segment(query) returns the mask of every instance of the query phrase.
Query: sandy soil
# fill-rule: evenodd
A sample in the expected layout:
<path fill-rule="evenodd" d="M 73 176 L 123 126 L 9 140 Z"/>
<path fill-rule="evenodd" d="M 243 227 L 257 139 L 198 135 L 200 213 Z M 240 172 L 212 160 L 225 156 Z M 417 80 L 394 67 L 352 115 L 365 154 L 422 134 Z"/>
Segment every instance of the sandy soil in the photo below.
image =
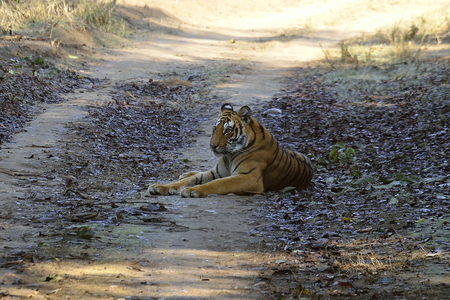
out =
<path fill-rule="evenodd" d="M 12 142 L 4 146 L 0 154 L 0 201 L 2 209 L 1 230 L 2 256 L 7 257 L 11 252 L 32 247 L 41 241 L 36 233 L 41 231 L 28 221 L 33 212 L 27 197 L 31 178 L 37 181 L 47 181 L 40 175 L 57 162 L 45 158 L 45 153 L 58 150 L 66 137 L 65 123 L 79 121 L 86 113 L 82 107 L 111 100 L 112 87 L 118 82 L 154 79 L 167 80 L 169 75 L 180 80 L 201 70 L 208 73 L 209 83 L 218 99 L 232 103 L 237 107 L 244 104 L 258 108 L 283 87 L 283 78 L 295 72 L 295 67 L 313 64 L 314 60 L 324 58 L 319 43 L 324 48 L 363 32 L 372 32 L 378 28 L 440 7 L 448 1 L 434 1 L 432 6 L 426 1 L 399 2 L 379 1 L 333 0 L 310 1 L 267 0 L 261 1 L 190 1 L 186 0 L 166 1 L 127 1 L 118 8 L 128 21 L 145 30 L 151 30 L 151 40 L 122 49 L 98 52 L 99 61 L 90 64 L 90 70 L 85 72 L 93 77 L 109 79 L 99 90 L 71 95 L 68 102 L 47 107 L 23 132 L 16 134 Z M 105 229 L 103 236 L 111 238 L 108 247 L 97 247 L 98 259 L 91 261 L 66 260 L 43 263 L 37 261 L 22 274 L 4 267 L 0 271 L 0 293 L 38 299 L 91 299 L 103 298 L 150 299 L 271 299 L 270 288 L 257 279 L 265 274 L 267 262 L 277 259 L 281 254 L 270 254 L 271 243 L 251 234 L 251 229 L 266 221 L 257 217 L 256 211 L 261 200 L 258 196 L 245 197 L 229 196 L 211 196 L 205 199 L 183 199 L 178 196 L 157 197 L 157 201 L 165 204 L 169 211 L 165 216 L 168 221 L 177 223 L 175 227 L 155 225 L 141 226 L 134 225 Z M 181 157 L 188 157 L 193 168 L 209 168 L 215 164 L 215 159 L 208 149 L 210 127 L 220 106 L 219 102 L 197 106 L 203 117 L 201 125 L 204 132 L 190 148 L 181 150 Z M 60 281 L 42 282 L 42 277 L 58 273 L 65 278 Z M 26 160 L 33 154 L 43 159 Z M 8 220 L 5 214 L 11 214 L 16 217 Z M 303 24 L 310 24 L 310 28 L 304 28 Z"/>

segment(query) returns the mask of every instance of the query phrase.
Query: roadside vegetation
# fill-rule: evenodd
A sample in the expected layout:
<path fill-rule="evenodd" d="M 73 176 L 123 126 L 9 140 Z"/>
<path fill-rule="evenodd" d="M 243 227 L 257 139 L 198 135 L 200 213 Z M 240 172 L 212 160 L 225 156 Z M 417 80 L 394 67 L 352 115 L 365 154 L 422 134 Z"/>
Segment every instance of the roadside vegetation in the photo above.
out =
<path fill-rule="evenodd" d="M 126 32 L 126 23 L 115 11 L 116 0 L 96 0 L 92 1 L 82 0 L 40 0 L 30 1 L 2 0 L 0 3 L 0 26 L 4 33 L 10 33 L 11 28 L 13 32 L 17 31 L 42 33 L 43 31 L 47 31 L 57 25 L 84 29 L 90 26 L 103 31 L 116 34 L 120 36 Z"/>
<path fill-rule="evenodd" d="M 12 0 L 0 0 L 0 107 L 0 144 L 4 141 L 9 139 L 12 134 L 27 125 L 37 111 L 36 104 L 60 102 L 64 100 L 59 94 L 66 93 L 73 93 L 74 89 L 89 87 L 98 84 L 98 80 L 82 76 L 75 71 L 86 67 L 79 61 L 81 57 L 88 59 L 96 54 L 94 47 L 106 45 L 115 45 L 113 41 L 125 36 L 129 27 L 115 11 L 116 0 L 38 0 L 34 1 Z"/>
<path fill-rule="evenodd" d="M 440 18 L 422 18 L 415 22 L 399 24 L 392 28 L 380 30 L 375 34 L 344 42 L 334 49 L 324 50 L 325 60 L 317 67 L 301 69 L 291 80 L 285 92 L 275 96 L 269 106 L 281 109 L 286 117 L 267 120 L 267 125 L 284 144 L 309 155 L 315 166 L 316 173 L 314 183 L 310 190 L 296 194 L 274 193 L 267 200 L 267 215 L 274 225 L 254 230 L 257 235 L 276 237 L 279 241 L 278 247 L 291 254 L 284 259 L 275 261 L 273 282 L 278 288 L 278 300 L 300 297 L 319 299 L 330 297 L 337 299 L 356 296 L 360 299 L 439 298 L 445 297 L 450 286 L 449 275 L 450 248 L 448 241 L 448 206 L 450 199 L 450 57 L 446 57 L 449 45 L 449 15 L 442 13 Z M 291 281 L 288 289 L 281 287 L 280 280 L 285 282 L 288 276 Z"/>
<path fill-rule="evenodd" d="M 332 71 L 325 74 L 324 83 L 333 87 L 341 99 L 350 102 L 363 100 L 360 93 L 361 89 L 367 93 L 380 97 L 390 94 L 393 90 L 403 89 L 407 91 L 409 86 L 423 85 L 423 76 L 428 77 L 432 74 L 439 73 L 440 62 L 448 60 L 448 49 L 450 37 L 450 17 L 449 12 L 439 12 L 432 16 L 423 17 L 414 21 L 399 23 L 391 28 L 380 29 L 373 35 L 364 35 L 358 38 L 340 43 L 339 47 L 323 51 L 328 66 Z M 423 97 L 438 97 L 446 92 L 432 89 Z M 396 79 L 397 84 L 386 85 L 385 80 Z M 439 80 L 439 78 L 428 78 L 428 80 Z"/>

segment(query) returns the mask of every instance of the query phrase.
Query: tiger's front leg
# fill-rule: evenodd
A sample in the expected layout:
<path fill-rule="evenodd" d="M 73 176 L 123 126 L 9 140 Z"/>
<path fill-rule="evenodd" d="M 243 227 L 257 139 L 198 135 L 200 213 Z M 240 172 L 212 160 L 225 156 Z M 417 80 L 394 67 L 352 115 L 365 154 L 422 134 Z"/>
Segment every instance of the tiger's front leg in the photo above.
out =
<path fill-rule="evenodd" d="M 191 172 L 184 173 L 179 176 L 179 180 L 189 177 L 194 176 L 203 172 L 193 171 L 189 171 Z"/>
<path fill-rule="evenodd" d="M 153 184 L 149 186 L 148 191 L 151 195 L 173 195 L 178 194 L 186 187 L 192 187 L 199 184 L 203 184 L 211 181 L 220 176 L 216 172 L 216 168 L 206 172 L 190 172 L 180 175 L 180 180 L 176 182 L 162 185 L 160 184 Z"/>
<path fill-rule="evenodd" d="M 231 193 L 237 194 L 238 195 L 242 194 L 255 193 L 264 193 L 264 188 L 263 181 L 261 176 L 261 172 L 256 171 L 250 175 L 248 174 L 239 174 L 217 179 L 204 184 L 190 187 L 186 187 L 181 190 L 181 196 L 184 197 L 202 198 L 212 194 L 225 195 Z"/>

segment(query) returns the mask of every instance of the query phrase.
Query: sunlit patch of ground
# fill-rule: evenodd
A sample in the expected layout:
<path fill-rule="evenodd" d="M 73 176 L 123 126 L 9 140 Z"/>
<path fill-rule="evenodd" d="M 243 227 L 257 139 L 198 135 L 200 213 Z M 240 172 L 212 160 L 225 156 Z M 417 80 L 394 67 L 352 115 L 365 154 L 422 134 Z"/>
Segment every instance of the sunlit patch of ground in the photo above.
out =
<path fill-rule="evenodd" d="M 20 287 L 12 285 L 1 290 L 5 294 L 18 296 L 40 298 L 46 297 L 50 298 L 55 297 L 59 299 L 87 299 L 131 297 L 184 297 L 200 297 L 225 296 L 240 299 L 245 299 L 245 294 L 252 290 L 259 292 L 268 283 L 260 276 L 267 267 L 266 260 L 253 253 L 238 251 L 230 253 L 218 251 L 167 248 L 161 249 L 138 249 L 135 255 L 129 255 L 132 248 L 123 248 L 127 253 L 128 259 L 114 260 L 123 256 L 120 251 L 109 252 L 107 260 L 103 255 L 86 260 L 80 260 L 67 258 L 57 261 L 29 263 L 20 275 L 3 276 L 2 281 L 8 285 L 15 282 L 20 283 Z M 250 284 L 244 286 L 235 285 L 240 281 L 246 281 Z M 175 265 L 167 262 L 177 260 Z"/>

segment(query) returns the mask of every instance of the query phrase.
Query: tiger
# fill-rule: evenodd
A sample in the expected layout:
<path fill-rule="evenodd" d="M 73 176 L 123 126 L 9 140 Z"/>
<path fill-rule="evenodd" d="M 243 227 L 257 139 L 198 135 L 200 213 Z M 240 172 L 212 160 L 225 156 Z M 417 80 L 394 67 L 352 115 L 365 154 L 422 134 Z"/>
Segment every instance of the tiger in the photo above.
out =
<path fill-rule="evenodd" d="M 247 106 L 243 106 L 236 112 L 231 104 L 227 103 L 222 105 L 218 118 L 213 128 L 210 144 L 210 148 L 216 157 L 219 157 L 218 163 L 210 170 L 205 172 L 198 172 L 194 171 L 182 174 L 177 182 L 166 184 L 153 184 L 149 186 L 148 192 L 153 195 L 170 195 L 179 194 L 183 197 L 203 198 L 211 194 L 225 195 L 231 193 L 238 195 L 253 194 L 260 194 L 270 191 L 278 191 L 290 186 L 299 189 L 306 188 L 312 180 L 313 174 L 312 164 L 306 155 L 280 147 L 278 142 L 272 134 L 252 116 L 252 110 Z"/>

